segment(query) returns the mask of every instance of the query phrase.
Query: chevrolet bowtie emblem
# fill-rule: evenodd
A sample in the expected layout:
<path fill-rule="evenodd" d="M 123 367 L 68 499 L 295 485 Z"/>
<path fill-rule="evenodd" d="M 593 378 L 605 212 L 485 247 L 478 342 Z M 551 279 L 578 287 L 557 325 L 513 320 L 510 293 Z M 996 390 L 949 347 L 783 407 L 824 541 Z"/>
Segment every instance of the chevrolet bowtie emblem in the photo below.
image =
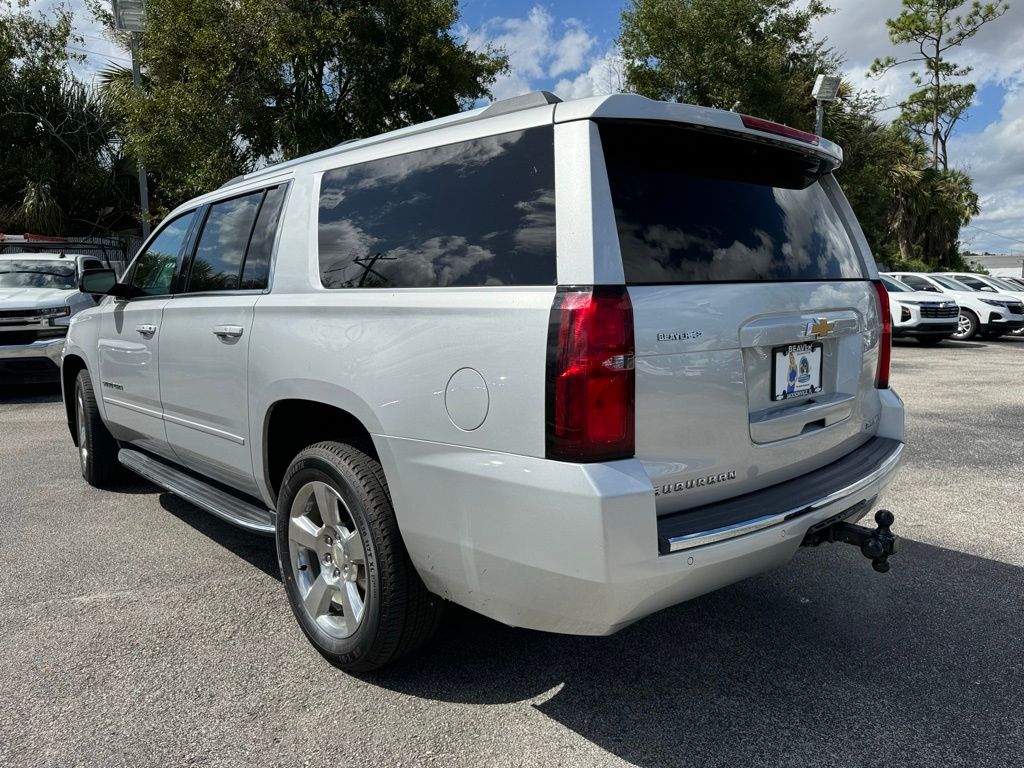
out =
<path fill-rule="evenodd" d="M 816 322 L 807 324 L 805 335 L 819 338 L 827 336 L 833 331 L 835 324 L 829 321 L 825 318 L 819 318 Z"/>

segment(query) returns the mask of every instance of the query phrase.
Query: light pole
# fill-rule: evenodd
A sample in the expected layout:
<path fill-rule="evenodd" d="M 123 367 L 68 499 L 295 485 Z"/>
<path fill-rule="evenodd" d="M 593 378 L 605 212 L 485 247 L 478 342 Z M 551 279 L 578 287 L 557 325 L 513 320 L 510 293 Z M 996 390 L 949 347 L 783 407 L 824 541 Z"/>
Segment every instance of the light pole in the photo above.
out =
<path fill-rule="evenodd" d="M 812 89 L 812 96 L 816 101 L 816 118 L 815 135 L 823 136 L 824 103 L 836 101 L 841 79 L 837 76 L 819 74 Z"/>
<path fill-rule="evenodd" d="M 118 30 L 129 32 L 131 41 L 131 56 L 133 81 L 135 88 L 141 90 L 141 78 L 138 57 L 139 40 L 145 26 L 145 13 L 144 0 L 112 0 L 113 13 L 115 21 L 115 26 Z M 148 182 L 145 168 L 141 160 L 137 164 L 143 239 L 148 238 L 150 231 L 148 190 Z"/>

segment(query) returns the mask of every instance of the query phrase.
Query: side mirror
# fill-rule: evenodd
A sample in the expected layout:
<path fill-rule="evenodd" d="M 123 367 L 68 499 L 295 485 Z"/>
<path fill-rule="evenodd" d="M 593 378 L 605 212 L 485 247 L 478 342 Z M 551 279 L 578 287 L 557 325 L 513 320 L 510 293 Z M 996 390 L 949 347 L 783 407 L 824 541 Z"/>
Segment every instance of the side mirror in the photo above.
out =
<path fill-rule="evenodd" d="M 993 288 L 987 285 L 982 287 L 978 290 L 985 292 L 996 293 L 997 291 Z"/>
<path fill-rule="evenodd" d="M 111 269 L 92 269 L 83 271 L 79 281 L 79 291 L 95 295 L 108 295 L 125 298 L 128 294 L 128 286 L 118 283 L 115 272 Z"/>

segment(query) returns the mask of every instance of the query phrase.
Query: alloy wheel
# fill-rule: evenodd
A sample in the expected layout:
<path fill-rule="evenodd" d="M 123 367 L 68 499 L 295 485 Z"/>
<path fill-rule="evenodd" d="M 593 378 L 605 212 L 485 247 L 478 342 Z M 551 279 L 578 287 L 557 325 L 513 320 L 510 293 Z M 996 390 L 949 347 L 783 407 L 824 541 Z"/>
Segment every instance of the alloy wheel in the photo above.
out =
<path fill-rule="evenodd" d="M 365 614 L 368 597 L 367 588 L 366 555 L 361 536 L 351 512 L 339 493 L 325 481 L 311 481 L 300 488 L 291 505 L 288 532 L 290 563 L 299 592 L 302 608 L 323 631 L 337 639 L 349 638 L 358 628 Z"/>
<path fill-rule="evenodd" d="M 86 472 L 89 455 L 87 444 L 86 431 L 86 421 L 84 399 L 81 385 L 76 388 L 76 417 L 77 437 L 81 469 L 83 474 Z"/>
<path fill-rule="evenodd" d="M 958 320 L 958 329 L 956 334 L 953 334 L 957 337 L 966 337 L 970 332 L 972 327 L 972 323 L 970 318 L 963 314 L 960 314 Z"/>

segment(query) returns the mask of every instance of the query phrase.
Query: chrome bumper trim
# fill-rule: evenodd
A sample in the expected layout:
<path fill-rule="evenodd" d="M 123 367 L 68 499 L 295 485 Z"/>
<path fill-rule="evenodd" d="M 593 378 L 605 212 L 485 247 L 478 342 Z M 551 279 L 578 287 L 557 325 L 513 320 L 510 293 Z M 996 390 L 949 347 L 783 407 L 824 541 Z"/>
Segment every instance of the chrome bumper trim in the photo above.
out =
<path fill-rule="evenodd" d="M 820 510 L 856 494 L 872 485 L 885 479 L 897 468 L 905 445 L 901 442 L 894 451 L 874 471 L 843 488 L 828 494 L 805 505 L 738 523 L 730 526 L 669 538 L 669 552 L 676 552 L 723 541 L 758 531 Z"/>
<path fill-rule="evenodd" d="M 5 360 L 47 357 L 59 367 L 61 363 L 65 342 L 65 337 L 57 337 L 50 339 L 38 340 L 29 344 L 11 345 L 2 345 L 3 337 L 0 333 L 0 359 Z"/>

